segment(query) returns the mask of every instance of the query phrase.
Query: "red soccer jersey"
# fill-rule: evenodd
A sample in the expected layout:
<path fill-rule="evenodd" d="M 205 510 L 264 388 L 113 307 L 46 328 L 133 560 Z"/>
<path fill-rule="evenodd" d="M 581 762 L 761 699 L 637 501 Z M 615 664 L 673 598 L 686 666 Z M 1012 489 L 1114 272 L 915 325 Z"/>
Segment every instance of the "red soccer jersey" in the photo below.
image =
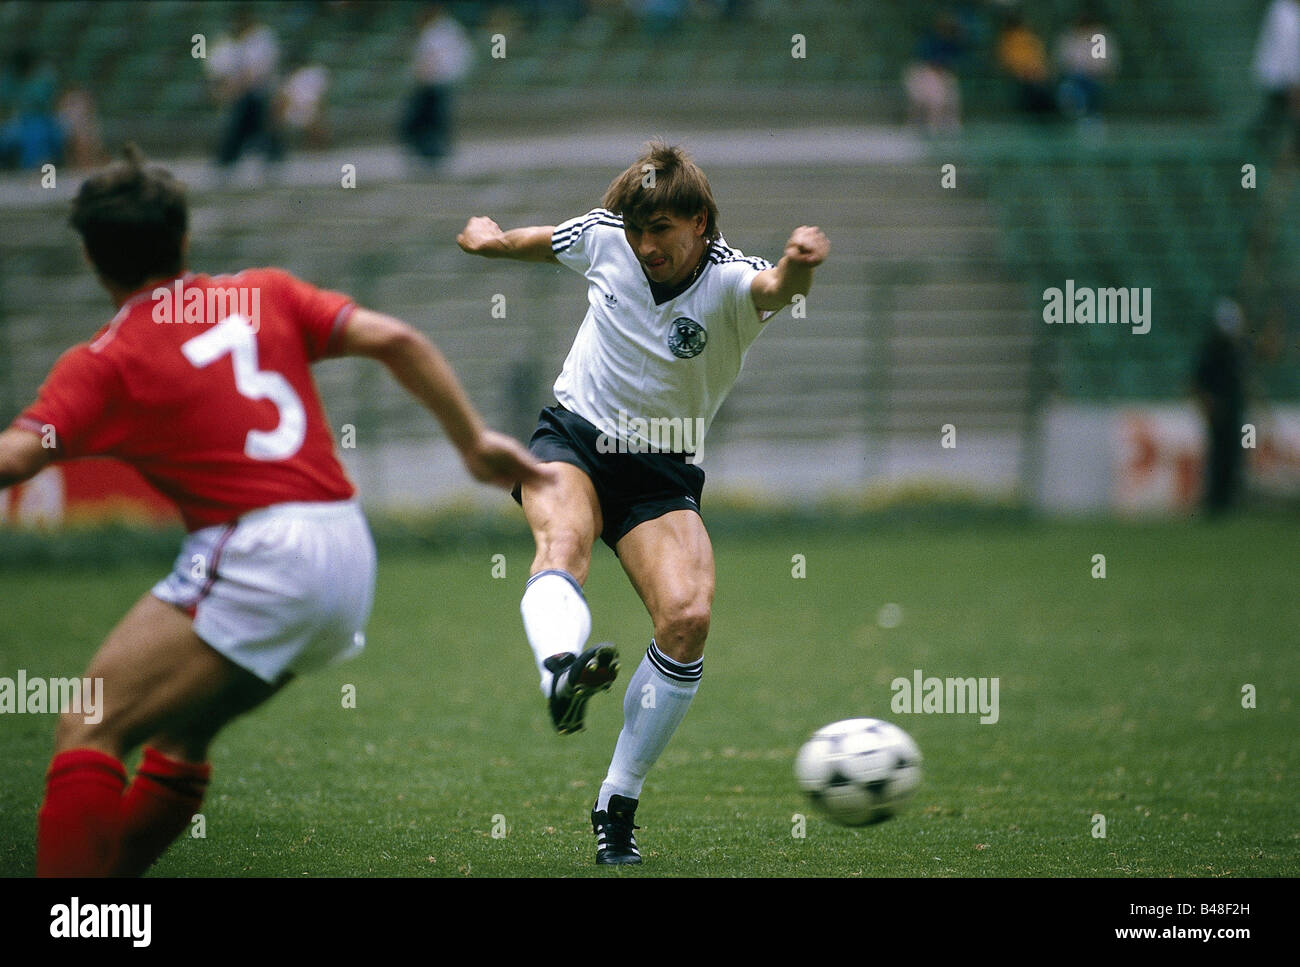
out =
<path fill-rule="evenodd" d="M 188 530 L 228 522 L 249 511 L 277 503 L 348 500 L 356 491 L 339 461 L 309 365 L 330 353 L 354 305 L 348 296 L 316 288 L 279 269 L 251 269 L 232 276 L 183 275 L 156 289 L 136 293 L 91 341 L 64 352 L 42 386 L 36 400 L 13 424 L 39 433 L 52 426 L 58 459 L 108 455 L 126 461 L 178 506 Z"/>

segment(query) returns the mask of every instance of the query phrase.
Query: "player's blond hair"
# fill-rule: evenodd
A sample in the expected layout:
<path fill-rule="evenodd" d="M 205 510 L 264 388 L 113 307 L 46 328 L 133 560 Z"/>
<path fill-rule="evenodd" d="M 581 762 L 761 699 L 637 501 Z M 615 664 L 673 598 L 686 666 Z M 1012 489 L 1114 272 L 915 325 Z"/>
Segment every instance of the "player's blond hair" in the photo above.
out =
<path fill-rule="evenodd" d="M 704 212 L 706 219 L 704 237 L 709 240 L 719 237 L 718 212 L 707 177 L 679 146 L 670 146 L 665 142 L 657 140 L 648 143 L 641 157 L 611 182 L 603 198 L 602 207 L 616 214 L 622 215 L 627 223 L 644 225 L 656 211 L 662 210 L 685 218 Z"/>

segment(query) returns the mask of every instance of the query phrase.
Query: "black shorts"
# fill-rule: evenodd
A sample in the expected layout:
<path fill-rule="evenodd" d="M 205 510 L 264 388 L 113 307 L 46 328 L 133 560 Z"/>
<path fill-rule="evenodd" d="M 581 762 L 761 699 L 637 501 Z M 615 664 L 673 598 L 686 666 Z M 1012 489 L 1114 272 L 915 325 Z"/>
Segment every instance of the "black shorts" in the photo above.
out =
<path fill-rule="evenodd" d="M 690 510 L 699 513 L 705 474 L 698 466 L 686 462 L 686 454 L 659 452 L 633 453 L 601 452 L 596 445 L 602 431 L 588 421 L 557 404 L 543 409 L 528 448 L 539 461 L 568 463 L 584 471 L 592 481 L 600 504 L 604 527 L 600 536 L 613 550 L 621 538 L 638 525 L 676 510 Z M 512 495 L 521 502 L 520 489 L 517 485 Z"/>

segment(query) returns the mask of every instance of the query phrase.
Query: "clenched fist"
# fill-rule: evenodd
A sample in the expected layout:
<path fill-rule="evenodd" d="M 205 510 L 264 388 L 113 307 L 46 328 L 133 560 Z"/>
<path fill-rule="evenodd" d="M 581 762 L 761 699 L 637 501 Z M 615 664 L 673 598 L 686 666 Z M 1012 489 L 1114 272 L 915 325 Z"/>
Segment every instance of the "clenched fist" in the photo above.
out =
<path fill-rule="evenodd" d="M 825 234 L 816 226 L 800 226 L 793 231 L 784 249 L 784 256 L 793 262 L 812 268 L 821 264 L 829 254 L 830 243 Z"/>
<path fill-rule="evenodd" d="M 500 243 L 504 233 L 498 224 L 491 217 L 481 216 L 473 216 L 467 222 L 465 227 L 458 235 L 456 241 L 462 250 L 471 254 L 485 254 L 489 246 Z"/>

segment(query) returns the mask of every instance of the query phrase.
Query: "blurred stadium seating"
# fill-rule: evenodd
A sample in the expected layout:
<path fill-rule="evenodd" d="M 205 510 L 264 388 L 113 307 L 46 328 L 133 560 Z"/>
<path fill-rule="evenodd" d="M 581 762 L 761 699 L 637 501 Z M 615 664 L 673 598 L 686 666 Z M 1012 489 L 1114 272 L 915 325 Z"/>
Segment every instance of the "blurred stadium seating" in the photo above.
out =
<path fill-rule="evenodd" d="M 603 98 L 635 110 L 628 92 L 697 93 L 695 109 L 708 113 L 711 95 L 731 105 L 741 93 L 771 97 L 811 92 L 863 99 L 867 121 L 891 121 L 899 115 L 898 78 L 920 30 L 937 7 L 956 6 L 979 11 L 982 26 L 961 69 L 969 116 L 1004 115 L 1008 98 L 990 63 L 992 4 L 862 3 L 855 0 L 750 0 L 740 17 L 690 16 L 664 37 L 650 34 L 630 11 L 636 3 L 593 2 L 580 22 L 570 16 L 574 3 L 453 2 L 445 5 L 483 38 L 500 31 L 508 38 L 507 57 L 486 70 L 487 43 L 475 78 L 476 104 L 466 107 L 468 123 L 534 122 Z M 13 0 L 0 7 L 0 33 L 57 57 L 64 80 L 95 85 L 111 140 L 130 137 L 154 153 L 209 147 L 193 116 L 211 110 L 190 45 L 197 32 L 212 40 L 228 29 L 235 3 L 170 0 L 49 3 Z M 1199 118 L 1248 110 L 1252 101 L 1247 65 L 1262 3 L 1221 4 L 1202 0 L 1149 0 L 1141 4 L 1111 3 L 1107 7 L 1121 50 L 1124 83 L 1114 92 L 1115 111 L 1154 118 Z M 353 140 L 390 136 L 409 73 L 414 21 L 420 5 L 408 2 L 327 3 L 289 0 L 249 4 L 261 19 L 278 29 L 286 58 L 305 57 L 328 64 L 334 75 L 332 111 L 340 131 Z M 1076 0 L 1042 0 L 1027 5 L 1029 21 L 1049 43 L 1078 7 Z M 812 56 L 791 58 L 789 38 L 798 33 L 808 38 Z"/>
<path fill-rule="evenodd" d="M 1027 127 L 1010 113 L 1008 93 L 989 65 L 990 34 L 979 37 L 961 72 L 967 128 L 959 140 L 909 143 L 904 156 L 854 164 L 819 156 L 819 146 L 847 128 L 886 131 L 903 119 L 898 77 L 936 3 L 754 0 L 739 20 L 691 15 L 668 36 L 652 37 L 622 3 L 595 3 L 581 22 L 570 19 L 571 4 L 448 4 L 484 46 L 458 110 L 463 141 L 604 131 L 626 133 L 629 161 L 641 140 L 654 134 L 748 129 L 777 136 L 783 150 L 736 166 L 699 156 L 715 185 L 728 239 L 748 253 L 776 257 L 789 230 L 800 221 L 820 223 L 833 238 L 833 258 L 818 276 L 807 321 L 783 319 L 754 346 L 743 377 L 719 418 L 711 444 L 791 448 L 791 473 L 806 473 L 819 445 L 857 447 L 862 457 L 828 469 L 821 489 L 858 487 L 891 466 L 888 454 L 951 423 L 986 441 L 995 466 L 960 469 L 1004 490 L 1022 480 L 1032 423 L 1050 396 L 1089 401 L 1183 399 L 1192 355 L 1216 297 L 1239 287 L 1248 273 L 1248 242 L 1268 229 L 1265 295 L 1295 309 L 1300 249 L 1296 199 L 1261 159 L 1246 153 L 1240 133 L 1257 105 L 1248 67 L 1262 3 L 1162 0 L 1108 6 L 1123 58 L 1103 137 L 1062 126 Z M 451 241 L 467 215 L 487 211 L 504 224 L 549 223 L 593 207 L 616 166 L 569 165 L 396 178 L 350 193 L 321 182 L 194 192 L 195 267 L 201 271 L 274 263 L 421 325 L 446 349 L 489 418 L 523 436 L 566 351 L 582 305 L 581 284 L 554 269 L 485 263 L 462 256 Z M 159 159 L 207 156 L 220 119 L 189 51 L 193 33 L 215 37 L 230 21 L 230 3 L 45 3 L 12 0 L 0 7 L 0 31 L 53 57 L 64 80 L 93 83 L 110 147 L 133 138 Z M 106 305 L 62 225 L 67 199 L 22 197 L 17 179 L 0 199 L 0 410 L 16 413 L 60 351 L 107 318 Z M 280 32 L 285 54 L 326 62 L 333 73 L 329 112 L 337 152 L 390 143 L 408 78 L 415 5 L 286 2 L 253 5 Z M 417 443 L 430 437 L 429 421 L 372 367 L 336 361 L 321 370 L 335 423 L 353 422 L 363 438 Z M 1090 285 L 1151 286 L 1158 309 L 1151 333 L 1140 339 L 1099 326 L 1059 335 L 1041 322 L 1043 290 L 1068 278 Z M 1300 401 L 1293 318 L 1284 358 L 1257 376 L 1272 400 Z M 1074 14 L 1074 0 L 1027 4 L 1030 21 L 1048 40 Z M 509 56 L 496 63 L 486 56 L 490 35 L 506 33 Z M 1241 189 L 1243 162 L 1259 163 L 1261 191 Z M 940 188 L 939 164 L 958 164 L 958 190 Z M 789 56 L 794 33 L 808 37 L 807 59 Z M 491 318 L 490 299 L 505 294 L 507 318 Z M 807 157 L 793 163 L 801 128 L 807 131 Z"/>

